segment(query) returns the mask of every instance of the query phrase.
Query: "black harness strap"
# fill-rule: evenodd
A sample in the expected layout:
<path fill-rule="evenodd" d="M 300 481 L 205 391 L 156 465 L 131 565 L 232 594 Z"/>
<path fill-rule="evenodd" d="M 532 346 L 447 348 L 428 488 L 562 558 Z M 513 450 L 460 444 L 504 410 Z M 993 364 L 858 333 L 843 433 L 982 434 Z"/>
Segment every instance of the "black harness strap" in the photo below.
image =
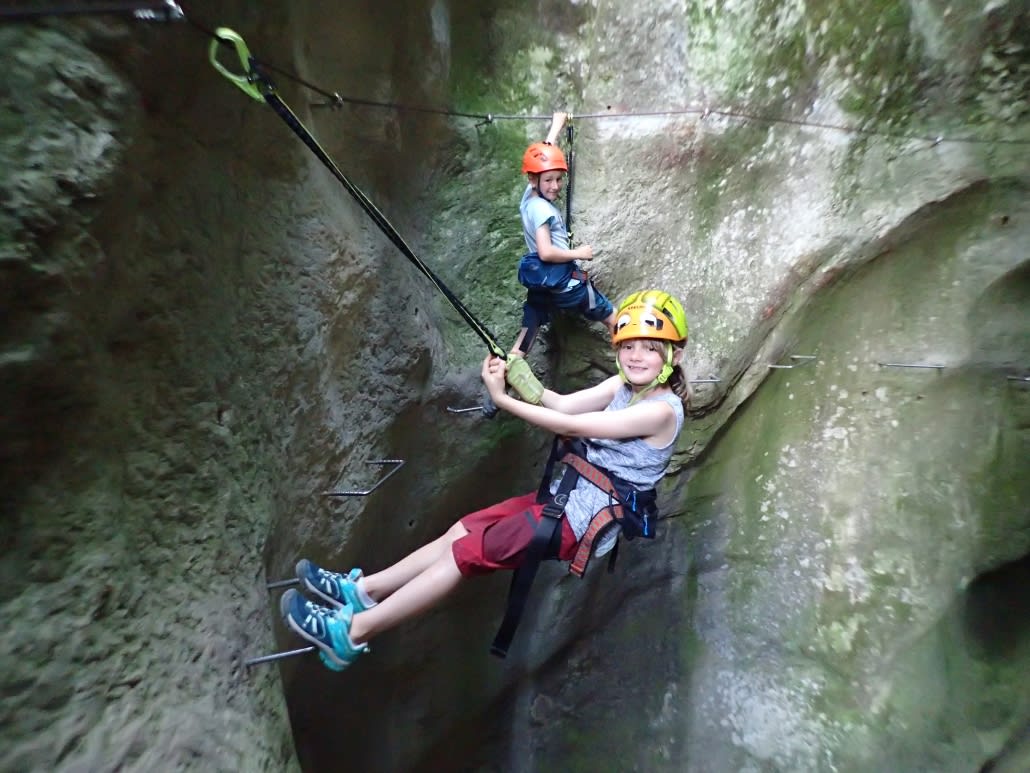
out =
<path fill-rule="evenodd" d="M 566 127 L 566 134 L 568 145 L 567 161 L 568 171 L 568 176 L 565 195 L 566 211 L 565 223 L 568 235 L 569 247 L 573 247 L 572 208 L 572 201 L 574 177 L 574 169 L 575 159 L 573 123 L 572 125 L 571 117 Z"/>
<path fill-rule="evenodd" d="M 522 564 L 514 572 L 509 590 L 505 616 L 491 646 L 491 653 L 501 658 L 505 657 L 520 621 L 535 577 L 542 561 L 558 557 L 561 545 L 561 521 L 569 493 L 575 484 L 575 476 L 565 476 L 573 479 L 567 483 L 564 478 L 552 501 L 545 506 Z"/>

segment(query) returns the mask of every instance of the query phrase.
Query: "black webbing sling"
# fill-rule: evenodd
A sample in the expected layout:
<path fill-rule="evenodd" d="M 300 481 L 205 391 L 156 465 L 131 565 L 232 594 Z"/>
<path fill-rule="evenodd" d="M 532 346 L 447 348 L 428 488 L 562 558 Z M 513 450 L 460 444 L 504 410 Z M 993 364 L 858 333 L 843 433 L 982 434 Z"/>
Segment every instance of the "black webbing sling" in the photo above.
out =
<path fill-rule="evenodd" d="M 209 52 L 210 61 L 217 70 L 252 98 L 267 103 L 346 189 L 384 234 L 413 265 L 433 283 L 468 325 L 484 342 L 492 354 L 502 359 L 507 359 L 507 351 L 498 344 L 489 330 L 475 317 L 443 282 L 414 252 L 374 203 L 352 182 L 343 173 L 291 109 L 279 96 L 273 82 L 250 52 L 242 38 L 231 29 L 220 27 L 215 31 Z M 225 44 L 233 45 L 246 72 L 244 76 L 230 72 L 217 59 L 219 47 Z"/>
<path fill-rule="evenodd" d="M 550 500 L 543 510 L 523 562 L 514 572 L 509 590 L 505 616 L 490 648 L 491 653 L 501 658 L 505 658 L 524 611 L 530 590 L 542 560 L 558 558 L 561 544 L 561 522 L 569 494 L 574 487 L 578 478 L 577 474 L 565 474 L 555 495 L 550 497 L 549 486 L 557 456 L 560 438 L 556 437 L 553 442 L 551 451 L 537 495 L 537 502 Z"/>

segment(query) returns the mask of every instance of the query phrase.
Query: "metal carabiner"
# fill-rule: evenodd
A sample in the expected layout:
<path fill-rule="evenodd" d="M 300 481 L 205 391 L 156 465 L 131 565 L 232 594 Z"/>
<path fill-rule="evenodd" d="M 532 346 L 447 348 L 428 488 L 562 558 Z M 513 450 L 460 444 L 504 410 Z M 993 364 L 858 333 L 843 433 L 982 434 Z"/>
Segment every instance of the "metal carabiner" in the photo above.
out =
<path fill-rule="evenodd" d="M 264 96 L 254 82 L 250 52 L 243 38 L 232 29 L 225 27 L 220 27 L 215 30 L 215 36 L 212 40 L 209 49 L 209 59 L 214 68 L 248 95 L 258 101 L 265 101 Z M 241 75 L 230 71 L 218 61 L 217 56 L 220 46 L 224 43 L 228 43 L 234 46 L 241 63 L 247 74 Z"/>

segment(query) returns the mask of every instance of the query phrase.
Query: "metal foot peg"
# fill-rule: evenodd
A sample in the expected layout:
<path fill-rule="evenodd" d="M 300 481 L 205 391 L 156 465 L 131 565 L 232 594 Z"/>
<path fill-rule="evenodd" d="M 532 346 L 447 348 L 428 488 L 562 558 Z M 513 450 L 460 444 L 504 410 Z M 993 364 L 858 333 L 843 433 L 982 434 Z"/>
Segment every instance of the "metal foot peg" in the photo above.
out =
<path fill-rule="evenodd" d="M 876 364 L 881 367 L 900 368 L 923 369 L 932 369 L 940 371 L 946 368 L 946 366 L 942 364 L 924 364 L 912 363 L 890 362 L 877 362 Z"/>
<path fill-rule="evenodd" d="M 365 464 L 384 465 L 397 465 L 368 489 L 362 490 L 327 491 L 322 492 L 322 496 L 333 497 L 360 496 L 367 496 L 373 492 L 384 483 L 404 465 L 405 460 L 397 459 L 381 459 L 377 460 L 367 460 Z"/>
<path fill-rule="evenodd" d="M 280 652 L 249 659 L 244 661 L 244 665 L 248 668 L 252 666 L 272 662 L 291 657 L 307 654 L 318 650 L 314 645 L 309 645 L 298 649 Z"/>
<path fill-rule="evenodd" d="M 484 406 L 480 405 L 461 408 L 455 408 L 448 405 L 446 409 L 448 413 L 457 414 L 468 413 L 477 411 L 482 412 L 484 411 Z"/>
<path fill-rule="evenodd" d="M 772 369 L 791 369 L 800 367 L 816 359 L 816 355 L 790 355 L 789 358 L 792 362 L 792 364 L 770 364 L 768 367 Z"/>

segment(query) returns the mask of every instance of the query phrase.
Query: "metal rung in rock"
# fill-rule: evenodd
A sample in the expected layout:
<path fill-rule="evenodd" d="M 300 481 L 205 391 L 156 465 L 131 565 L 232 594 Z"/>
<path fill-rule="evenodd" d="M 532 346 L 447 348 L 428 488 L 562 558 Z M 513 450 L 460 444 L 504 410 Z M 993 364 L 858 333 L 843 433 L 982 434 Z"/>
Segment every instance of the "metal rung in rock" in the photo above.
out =
<path fill-rule="evenodd" d="M 390 464 L 397 465 L 372 486 L 365 490 L 330 491 L 322 492 L 323 496 L 333 497 L 356 496 L 367 496 L 373 492 L 401 468 L 405 464 L 404 460 L 396 459 L 381 459 L 379 460 L 367 460 L 366 464 L 386 465 Z"/>
<path fill-rule="evenodd" d="M 287 658 L 310 653 L 316 651 L 317 647 L 311 645 L 302 648 L 276 653 L 269 655 L 257 657 L 243 661 L 246 667 L 272 662 Z"/>
<path fill-rule="evenodd" d="M 933 369 L 939 371 L 945 369 L 946 366 L 942 364 L 928 364 L 910 363 L 888 362 L 876 362 L 881 367 L 905 368 L 916 369 Z"/>
<path fill-rule="evenodd" d="M 815 355 L 790 355 L 789 359 L 795 362 L 792 364 L 770 364 L 768 368 L 775 369 L 791 369 L 800 367 L 817 358 Z"/>
<path fill-rule="evenodd" d="M 404 460 L 394 459 L 383 459 L 379 460 L 369 460 L 365 463 L 381 465 L 391 464 L 396 466 L 372 486 L 365 490 L 335 491 L 323 492 L 324 496 L 336 497 L 347 496 L 367 496 L 380 486 L 404 465 Z M 244 664 L 248 667 L 259 664 L 308 653 L 318 648 L 312 646 L 246 660 Z M 299 583 L 299 578 L 291 578 L 275 581 L 266 584 L 266 588 L 270 590 L 291 586 Z"/>

